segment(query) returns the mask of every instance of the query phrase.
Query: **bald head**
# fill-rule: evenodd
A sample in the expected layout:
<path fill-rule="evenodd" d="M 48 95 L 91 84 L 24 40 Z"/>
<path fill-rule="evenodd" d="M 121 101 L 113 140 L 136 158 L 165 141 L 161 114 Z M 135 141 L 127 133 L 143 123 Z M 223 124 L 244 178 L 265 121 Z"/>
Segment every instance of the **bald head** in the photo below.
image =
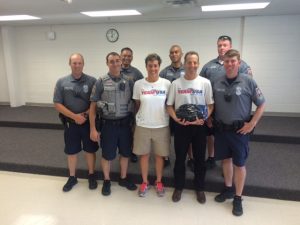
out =
<path fill-rule="evenodd" d="M 82 55 L 83 54 L 77 53 L 72 53 L 69 58 L 69 65 L 71 65 L 71 60 L 75 58 L 79 58 L 77 57 L 81 58 L 82 63 L 84 64 L 84 59 Z"/>

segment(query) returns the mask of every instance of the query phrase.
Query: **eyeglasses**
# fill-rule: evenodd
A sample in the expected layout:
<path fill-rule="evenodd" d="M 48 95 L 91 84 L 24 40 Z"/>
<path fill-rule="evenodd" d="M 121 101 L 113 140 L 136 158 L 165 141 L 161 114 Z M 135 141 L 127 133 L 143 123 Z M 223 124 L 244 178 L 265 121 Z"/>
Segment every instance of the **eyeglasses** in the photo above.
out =
<path fill-rule="evenodd" d="M 221 36 L 218 38 L 218 41 L 221 40 L 229 40 L 231 43 L 232 41 L 231 37 L 224 35 Z"/>

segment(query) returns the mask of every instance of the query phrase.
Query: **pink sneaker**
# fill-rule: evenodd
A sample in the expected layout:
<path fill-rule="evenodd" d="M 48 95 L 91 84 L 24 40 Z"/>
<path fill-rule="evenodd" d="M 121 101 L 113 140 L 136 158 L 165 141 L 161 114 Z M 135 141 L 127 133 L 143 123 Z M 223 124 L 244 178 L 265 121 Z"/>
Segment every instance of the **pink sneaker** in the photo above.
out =
<path fill-rule="evenodd" d="M 156 185 L 156 190 L 157 194 L 159 197 L 163 197 L 165 193 L 165 189 L 163 183 L 161 182 L 156 182 L 155 187 Z"/>
<path fill-rule="evenodd" d="M 149 189 L 150 188 L 148 183 L 143 182 L 140 186 L 139 188 L 138 195 L 141 197 L 145 197 L 146 194 Z"/>

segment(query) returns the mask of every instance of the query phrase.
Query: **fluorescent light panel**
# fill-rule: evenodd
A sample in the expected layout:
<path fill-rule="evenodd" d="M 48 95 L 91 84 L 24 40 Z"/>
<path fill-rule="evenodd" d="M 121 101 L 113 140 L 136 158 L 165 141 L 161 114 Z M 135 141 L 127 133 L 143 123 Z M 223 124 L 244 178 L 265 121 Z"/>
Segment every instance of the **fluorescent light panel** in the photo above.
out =
<path fill-rule="evenodd" d="M 26 20 L 32 20 L 41 19 L 41 18 L 28 15 L 8 15 L 6 16 L 0 16 L 0 21 L 11 21 Z"/>
<path fill-rule="evenodd" d="M 137 15 L 141 15 L 141 13 L 136 10 L 113 10 L 109 11 L 94 11 L 80 12 L 83 14 L 92 17 L 104 17 L 121 16 L 126 16 Z"/>
<path fill-rule="evenodd" d="M 202 6 L 202 11 L 219 11 L 236 10 L 241 10 L 256 9 L 260 9 L 264 8 L 269 5 L 270 2 L 261 2 L 259 3 L 250 3 L 232 4 L 216 5 L 212 5 Z"/>

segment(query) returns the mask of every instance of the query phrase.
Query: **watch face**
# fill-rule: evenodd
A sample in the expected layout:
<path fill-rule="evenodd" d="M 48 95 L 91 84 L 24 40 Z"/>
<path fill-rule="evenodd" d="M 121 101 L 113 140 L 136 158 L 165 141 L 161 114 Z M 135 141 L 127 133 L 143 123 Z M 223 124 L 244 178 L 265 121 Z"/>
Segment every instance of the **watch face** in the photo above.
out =
<path fill-rule="evenodd" d="M 106 37 L 109 42 L 116 42 L 118 40 L 119 36 L 119 34 L 117 30 L 115 29 L 109 29 L 106 33 Z"/>

